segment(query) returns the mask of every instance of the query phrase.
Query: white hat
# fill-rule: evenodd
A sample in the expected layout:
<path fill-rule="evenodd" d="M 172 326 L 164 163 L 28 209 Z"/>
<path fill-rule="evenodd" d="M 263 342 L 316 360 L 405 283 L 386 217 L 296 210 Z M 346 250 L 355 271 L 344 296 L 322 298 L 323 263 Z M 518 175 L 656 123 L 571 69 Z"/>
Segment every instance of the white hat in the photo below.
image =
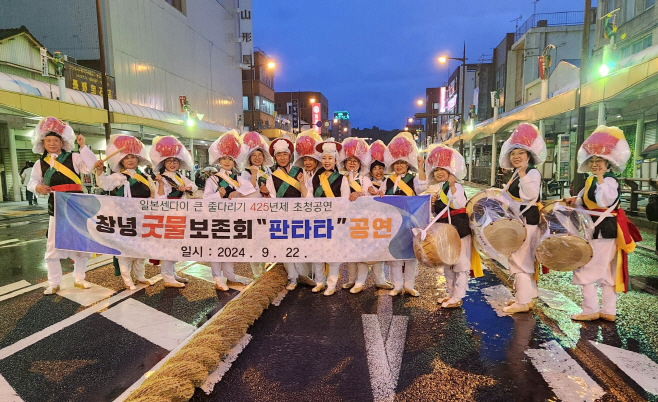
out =
<path fill-rule="evenodd" d="M 268 153 L 269 145 L 267 140 L 264 136 L 257 132 L 251 131 L 242 135 L 243 151 L 244 155 L 245 155 L 241 169 L 245 169 L 249 163 L 249 158 L 254 151 L 259 150 L 263 155 L 263 166 L 268 167 L 272 166 L 274 163 L 273 157 Z"/>
<path fill-rule="evenodd" d="M 434 171 L 439 168 L 447 170 L 451 174 L 455 176 L 459 180 L 463 180 L 466 175 L 466 168 L 464 159 L 460 153 L 456 150 L 447 146 L 438 144 L 432 144 L 428 149 L 428 156 L 424 166 L 428 177 L 429 184 L 436 184 L 437 182 L 433 174 Z"/>
<path fill-rule="evenodd" d="M 295 157 L 294 166 L 301 168 L 303 168 L 303 163 L 304 157 L 311 157 L 321 163 L 321 153 L 315 149 L 317 143 L 322 142 L 322 139 L 313 128 L 302 132 L 298 135 L 295 144 Z"/>
<path fill-rule="evenodd" d="M 583 173 L 589 172 L 588 160 L 592 157 L 597 156 L 607 160 L 611 165 L 611 169 L 616 172 L 620 172 L 624 171 L 631 154 L 629 145 L 625 138 L 623 131 L 617 127 L 608 127 L 603 125 L 596 128 L 592 134 L 585 140 L 578 151 L 577 158 L 579 165 L 578 172 Z"/>
<path fill-rule="evenodd" d="M 185 170 L 192 170 L 192 158 L 190 154 L 183 144 L 179 140 L 172 136 L 158 136 L 153 139 L 149 154 L 154 169 L 157 173 L 163 166 L 165 160 L 172 157 L 178 159 L 180 162 L 180 169 Z"/>
<path fill-rule="evenodd" d="M 384 153 L 385 173 L 393 173 L 393 164 L 398 161 L 405 161 L 409 166 L 409 170 L 413 172 L 418 172 L 418 162 L 417 158 L 418 154 L 416 144 L 411 134 L 407 132 L 401 132 L 394 137 L 388 145 Z"/>
<path fill-rule="evenodd" d="M 235 130 L 230 130 L 224 134 L 212 143 L 208 150 L 209 152 L 209 165 L 215 165 L 222 157 L 227 156 L 233 159 L 236 163 L 236 169 L 242 161 L 241 157 L 243 156 L 242 147 L 242 141 L 239 133 Z"/>
<path fill-rule="evenodd" d="M 513 169 L 509 154 L 515 149 L 522 149 L 529 153 L 530 159 L 530 164 L 535 165 L 539 165 L 545 161 L 547 153 L 546 145 L 536 125 L 526 123 L 521 123 L 516 128 L 510 137 L 504 143 L 501 149 L 501 153 L 499 159 L 499 163 L 502 168 L 509 169 Z"/>
<path fill-rule="evenodd" d="M 338 143 L 332 138 L 328 138 L 327 140 L 317 143 L 315 147 L 317 151 L 321 153 L 322 156 L 326 154 L 331 155 L 335 158 L 337 165 L 340 161 L 339 158 L 339 154 L 342 149 L 342 144 Z"/>
<path fill-rule="evenodd" d="M 71 126 L 54 117 L 44 117 L 38 124 L 34 131 L 32 138 L 33 152 L 37 154 L 42 154 L 45 150 L 43 146 L 43 140 L 48 134 L 57 136 L 61 139 L 63 144 L 62 149 L 66 152 L 72 151 L 76 140 L 76 136 Z"/>
<path fill-rule="evenodd" d="M 137 157 L 139 161 L 137 165 L 142 166 L 151 164 L 148 158 L 145 147 L 141 141 L 135 137 L 129 135 L 119 134 L 113 134 L 111 136 L 105 152 L 108 156 L 120 149 L 122 150 L 109 158 L 108 162 L 112 171 L 115 172 L 120 172 L 123 168 L 121 162 L 127 155 L 133 155 Z"/>
<path fill-rule="evenodd" d="M 269 150 L 271 156 L 275 157 L 279 153 L 289 153 L 291 158 L 294 156 L 294 144 L 288 138 L 284 137 L 279 137 L 274 140 L 270 143 Z"/>
<path fill-rule="evenodd" d="M 355 137 L 349 137 L 344 140 L 342 144 L 343 146 L 339 156 L 339 166 L 340 170 L 347 170 L 345 163 L 348 157 L 356 157 L 360 162 L 360 166 L 359 173 L 364 175 L 368 173 L 369 171 L 371 160 L 371 156 L 369 150 L 369 146 L 364 139 Z"/>

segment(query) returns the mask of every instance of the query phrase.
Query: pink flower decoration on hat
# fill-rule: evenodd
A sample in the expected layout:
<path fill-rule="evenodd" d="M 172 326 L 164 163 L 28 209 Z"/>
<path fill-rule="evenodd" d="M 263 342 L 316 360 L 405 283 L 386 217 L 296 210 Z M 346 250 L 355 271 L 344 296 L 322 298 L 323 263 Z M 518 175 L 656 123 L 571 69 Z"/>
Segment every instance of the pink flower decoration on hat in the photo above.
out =
<path fill-rule="evenodd" d="M 594 132 L 583 143 L 582 148 L 590 155 L 610 155 L 613 150 L 619 141 L 619 139 L 610 134 L 606 132 Z"/>
<path fill-rule="evenodd" d="M 310 136 L 303 135 L 305 136 L 299 136 L 296 142 L 296 148 L 297 152 L 300 157 L 313 155 L 315 151 L 316 140 Z"/>
<path fill-rule="evenodd" d="M 122 153 L 125 154 L 139 154 L 141 151 L 143 146 L 141 142 L 137 138 L 130 136 L 124 135 L 120 135 L 115 139 L 114 143 L 118 150 L 123 148 Z"/>
<path fill-rule="evenodd" d="M 236 160 L 240 153 L 240 144 L 238 140 L 235 136 L 229 135 L 224 135 L 220 140 L 217 145 L 220 155 L 225 155 L 231 157 Z"/>
<path fill-rule="evenodd" d="M 523 145 L 527 147 L 531 147 L 534 141 L 537 139 L 538 133 L 536 129 L 532 124 L 523 123 L 519 124 L 512 134 L 510 142 L 513 144 Z"/>
<path fill-rule="evenodd" d="M 172 137 L 167 136 L 159 140 L 155 146 L 156 151 L 160 153 L 161 156 L 165 158 L 170 157 L 176 157 L 178 154 L 182 146 L 179 141 Z"/>
<path fill-rule="evenodd" d="M 388 146 L 389 151 L 392 157 L 396 159 L 407 157 L 413 150 L 412 145 L 408 139 L 404 137 L 395 137 Z"/>
<path fill-rule="evenodd" d="M 243 143 L 248 145 L 249 149 L 252 149 L 258 147 L 262 147 L 267 148 L 265 144 L 263 143 L 262 138 L 259 133 L 255 132 L 249 132 L 245 134 L 244 133 L 243 142 Z"/>
<path fill-rule="evenodd" d="M 383 162 L 384 160 L 384 153 L 386 149 L 386 147 L 382 142 L 378 141 L 376 141 L 371 145 L 370 150 L 373 160 L 378 160 L 376 161 Z"/>
<path fill-rule="evenodd" d="M 66 124 L 60 120 L 54 117 L 46 117 L 41 123 L 39 129 L 42 133 L 54 132 L 62 136 L 66 127 Z"/>
<path fill-rule="evenodd" d="M 368 149 L 367 145 L 364 140 L 356 138 L 352 138 L 347 140 L 343 143 L 343 147 L 344 151 L 346 157 L 355 157 L 359 158 L 367 153 Z"/>
<path fill-rule="evenodd" d="M 449 148 L 440 146 L 435 148 L 430 154 L 428 158 L 428 162 L 430 166 L 437 167 L 441 167 L 450 166 L 452 159 L 453 155 L 453 151 Z"/>

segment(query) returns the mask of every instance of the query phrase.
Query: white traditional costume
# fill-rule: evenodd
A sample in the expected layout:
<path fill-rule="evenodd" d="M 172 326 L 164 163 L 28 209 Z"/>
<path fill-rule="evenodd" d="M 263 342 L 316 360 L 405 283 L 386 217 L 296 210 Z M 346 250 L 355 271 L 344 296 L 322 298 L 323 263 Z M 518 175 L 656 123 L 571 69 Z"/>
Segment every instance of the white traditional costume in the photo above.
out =
<path fill-rule="evenodd" d="M 155 186 L 152 179 L 137 169 L 125 169 L 121 161 L 130 154 L 138 158 L 138 166 L 150 165 L 145 147 L 139 139 L 128 135 L 115 134 L 110 137 L 110 141 L 106 149 L 106 154 L 110 155 L 119 150 L 121 150 L 109 158 L 108 162 L 113 173 L 108 176 L 102 175 L 96 175 L 97 186 L 106 191 L 110 191 L 113 196 L 135 198 L 152 198 L 155 193 Z M 145 277 L 145 259 L 117 256 L 115 264 L 118 264 L 121 276 L 127 288 L 134 291 L 136 288 L 131 277 L 131 271 L 133 271 L 139 283 L 151 284 Z"/>
<path fill-rule="evenodd" d="M 155 172 L 161 174 L 163 178 L 162 186 L 164 194 L 160 195 L 156 191 L 155 198 L 164 199 L 180 199 L 192 194 L 197 188 L 196 184 L 183 175 L 175 171 L 166 170 L 165 161 L 170 158 L 176 158 L 179 162 L 179 169 L 188 171 L 192 170 L 192 157 L 185 147 L 179 140 L 172 136 L 158 136 L 153 139 L 149 155 Z M 161 263 L 161 272 L 165 287 L 183 288 L 188 280 L 177 275 L 174 268 L 175 261 L 163 261 Z M 180 186 L 186 187 L 185 191 L 180 191 Z"/>
<path fill-rule="evenodd" d="M 48 212 L 50 216 L 49 222 L 45 257 L 48 274 L 49 285 L 44 293 L 53 294 L 58 292 L 62 277 L 61 259 L 70 258 L 74 261 L 74 286 L 79 288 L 88 289 L 91 285 L 84 280 L 86 267 L 90 254 L 86 253 L 60 250 L 55 250 L 54 192 L 60 192 L 83 193 L 79 174 L 90 174 L 97 159 L 93 152 L 86 146 L 80 148 L 79 153 L 72 153 L 76 139 L 76 137 L 71 126 L 54 117 L 44 117 L 35 128 L 32 138 L 33 152 L 42 155 L 39 161 L 35 163 L 27 186 L 28 191 L 36 193 L 36 187 L 41 184 L 49 186 Z M 43 145 L 43 139 L 49 136 L 58 137 L 62 142 L 62 147 L 59 152 L 48 154 Z"/>

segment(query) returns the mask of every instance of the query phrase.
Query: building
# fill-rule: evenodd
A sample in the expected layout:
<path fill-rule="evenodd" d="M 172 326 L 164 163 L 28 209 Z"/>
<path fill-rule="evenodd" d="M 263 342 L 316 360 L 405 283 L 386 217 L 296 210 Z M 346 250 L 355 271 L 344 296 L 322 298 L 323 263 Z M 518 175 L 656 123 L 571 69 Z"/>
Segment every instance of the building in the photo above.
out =
<path fill-rule="evenodd" d="M 469 105 L 474 104 L 474 96 L 476 85 L 476 75 L 479 64 L 467 64 L 459 65 L 450 75 L 446 89 L 446 115 L 441 116 L 436 123 L 446 129 L 442 131 L 442 136 L 441 140 L 449 139 L 459 131 L 459 119 L 462 113 L 467 120 Z M 463 76 L 464 78 L 464 87 L 461 82 Z M 464 110 L 462 110 L 462 102 L 464 106 Z"/>
<path fill-rule="evenodd" d="M 603 48 L 610 43 L 610 39 L 605 38 L 604 34 L 606 21 L 605 15 L 618 9 L 614 15 L 614 22 L 617 26 L 617 33 L 612 54 L 612 60 L 618 61 L 637 53 L 653 45 L 653 37 L 655 32 L 658 36 L 658 26 L 654 25 L 658 18 L 658 13 L 655 6 L 655 0 L 629 0 L 625 1 L 599 0 L 596 16 L 597 23 L 593 51 L 593 62 L 597 65 L 602 62 Z"/>
<path fill-rule="evenodd" d="M 426 137 L 427 145 L 434 143 L 441 133 L 441 125 L 439 122 L 440 118 L 439 113 L 445 113 L 447 88 L 444 85 L 443 87 L 433 88 L 426 88 L 425 104 L 425 112 L 424 116 L 417 115 L 414 117 L 419 118 L 424 117 L 425 119 Z"/>
<path fill-rule="evenodd" d="M 107 75 L 114 78 L 115 91 L 108 91 L 110 113 L 104 110 L 98 85 L 80 78 L 94 80 L 100 68 L 100 57 L 95 3 L 81 0 L 56 0 L 45 2 L 37 0 L 5 0 L 0 13 L 0 28 L 5 29 L 0 52 L 0 144 L 3 166 L 1 190 L 3 200 L 21 200 L 21 182 L 16 179 L 23 160 L 36 160 L 39 156 L 31 154 L 30 138 L 32 130 L 43 115 L 53 115 L 70 123 L 75 131 L 86 136 L 87 142 L 100 157 L 104 154 L 105 144 L 104 124 L 110 123 L 112 132 L 137 136 L 148 146 L 156 135 L 175 135 L 188 145 L 195 159 L 203 166 L 207 158 L 207 148 L 211 142 L 229 129 L 242 127 L 241 84 L 242 46 L 239 42 L 241 17 L 237 0 L 159 1 L 101 0 Z M 49 84 L 55 80 L 53 67 L 49 66 L 48 77 L 41 77 L 41 48 L 45 48 L 47 57 L 59 50 L 65 56 L 66 102 L 60 100 L 59 88 Z M 181 107 L 185 98 L 196 118 L 189 122 Z M 46 19 L 57 24 L 45 24 Z"/>
<path fill-rule="evenodd" d="M 254 64 L 250 66 L 250 69 L 243 70 L 242 77 L 244 119 L 245 125 L 251 130 L 256 131 L 275 128 L 274 91 L 274 62 L 261 50 L 257 48 L 254 52 Z"/>
<path fill-rule="evenodd" d="M 493 90 L 498 92 L 498 112 L 501 113 L 505 111 L 505 101 L 507 98 L 506 89 L 507 73 L 508 55 L 514 42 L 515 33 L 507 33 L 504 38 L 493 51 L 493 64 L 495 80 Z M 511 95 L 509 99 L 513 99 Z"/>
<path fill-rule="evenodd" d="M 327 98 L 320 91 L 298 91 L 294 92 L 275 92 L 275 110 L 278 115 L 284 115 L 290 120 L 292 120 L 293 110 L 293 101 L 297 100 L 300 125 L 298 132 L 306 130 L 312 127 L 319 119 L 323 122 L 329 120 L 329 110 Z M 323 125 L 320 129 L 320 132 L 323 137 L 329 136 L 329 128 Z M 313 105 L 319 105 L 319 115 L 313 111 Z"/>
<path fill-rule="evenodd" d="M 335 111 L 333 114 L 333 118 L 331 123 L 330 136 L 340 142 L 347 138 L 352 136 L 352 128 L 350 120 L 350 116 L 348 111 Z"/>

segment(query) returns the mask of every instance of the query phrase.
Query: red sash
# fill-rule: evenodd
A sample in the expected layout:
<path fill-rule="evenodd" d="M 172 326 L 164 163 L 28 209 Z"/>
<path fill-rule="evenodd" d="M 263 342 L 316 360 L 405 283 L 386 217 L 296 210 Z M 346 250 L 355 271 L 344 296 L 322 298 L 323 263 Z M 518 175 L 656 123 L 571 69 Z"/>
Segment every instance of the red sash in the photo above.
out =
<path fill-rule="evenodd" d="M 82 186 L 81 184 L 64 184 L 60 185 L 50 186 L 51 191 L 56 192 L 73 192 L 77 191 L 81 192 L 83 191 Z"/>

